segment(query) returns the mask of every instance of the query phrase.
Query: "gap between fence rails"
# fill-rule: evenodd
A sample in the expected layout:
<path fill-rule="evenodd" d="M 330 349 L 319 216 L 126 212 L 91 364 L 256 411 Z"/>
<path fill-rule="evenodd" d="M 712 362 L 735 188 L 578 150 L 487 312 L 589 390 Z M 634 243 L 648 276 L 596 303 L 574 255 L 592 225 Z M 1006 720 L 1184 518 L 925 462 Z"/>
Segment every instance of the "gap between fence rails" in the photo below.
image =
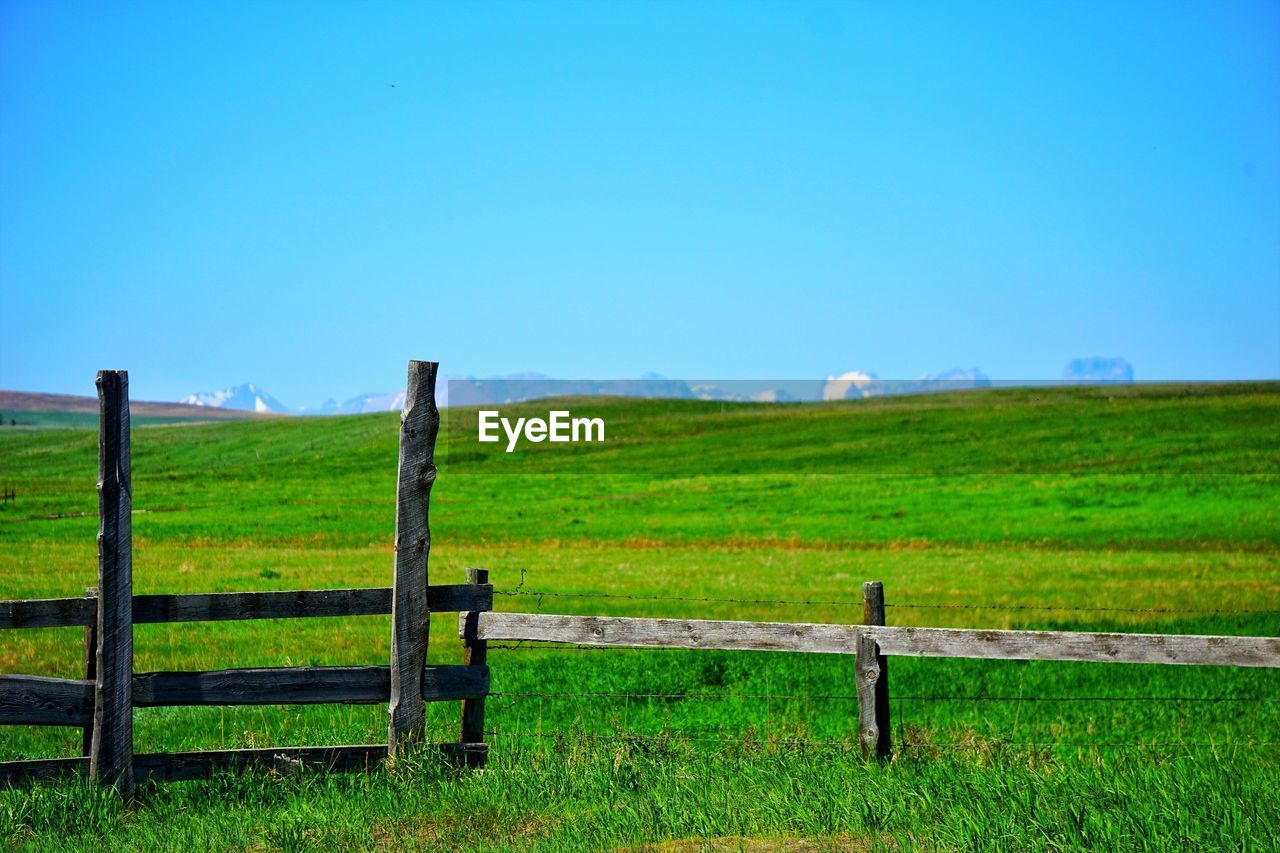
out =
<path fill-rule="evenodd" d="M 1141 608 L 974 604 L 970 603 L 932 603 L 886 602 L 883 606 L 916 609 L 1021 610 L 1043 612 L 1096 612 L 1243 615 L 1248 614 L 1280 614 L 1280 609 L 1170 608 Z M 567 592 L 524 590 L 518 587 L 511 590 L 494 590 L 494 595 L 567 598 L 596 598 L 638 600 L 751 604 L 771 604 L 805 606 L 864 606 L 861 600 L 747 599 L 701 596 L 673 596 L 619 593 L 581 592 Z"/>
<path fill-rule="evenodd" d="M 573 692 L 530 692 L 507 691 L 487 693 L 487 698 L 511 699 L 534 698 L 595 698 L 685 700 L 712 701 L 722 700 L 831 701 L 857 701 L 857 695 L 819 694 L 739 694 L 725 693 L 703 694 L 677 693 Z M 1239 697 L 1139 696 L 1089 696 L 1069 697 L 901 695 L 894 694 L 894 701 L 933 701 L 1068 702 L 1132 702 L 1141 701 L 1218 703 L 1223 702 L 1245 702 L 1280 703 L 1280 697 L 1247 696 Z"/>

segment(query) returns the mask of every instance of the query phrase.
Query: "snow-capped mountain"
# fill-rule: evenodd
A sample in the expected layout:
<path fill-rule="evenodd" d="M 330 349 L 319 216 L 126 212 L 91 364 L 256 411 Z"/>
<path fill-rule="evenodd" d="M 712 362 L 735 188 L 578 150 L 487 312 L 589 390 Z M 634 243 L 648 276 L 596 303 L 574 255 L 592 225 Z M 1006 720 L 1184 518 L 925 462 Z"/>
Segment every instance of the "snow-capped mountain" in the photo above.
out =
<path fill-rule="evenodd" d="M 263 413 L 289 413 L 289 408 L 269 394 L 251 383 L 247 383 L 214 392 L 200 392 L 184 398 L 181 402 L 188 405 L 252 411 Z"/>
<path fill-rule="evenodd" d="M 826 401 L 849 399 L 854 399 L 866 396 L 873 396 L 878 379 L 875 374 L 855 370 L 838 375 L 829 375 L 822 389 L 822 399 Z"/>

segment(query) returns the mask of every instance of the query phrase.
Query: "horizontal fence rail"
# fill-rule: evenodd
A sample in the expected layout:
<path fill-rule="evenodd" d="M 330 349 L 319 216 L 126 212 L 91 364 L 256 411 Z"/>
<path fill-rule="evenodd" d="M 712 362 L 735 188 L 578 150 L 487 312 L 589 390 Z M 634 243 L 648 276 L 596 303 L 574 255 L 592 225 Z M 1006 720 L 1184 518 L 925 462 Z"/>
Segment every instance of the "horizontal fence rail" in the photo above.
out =
<path fill-rule="evenodd" d="M 209 671 L 135 673 L 132 680 L 132 704 L 136 707 L 183 706 L 225 706 L 279 704 L 377 704 L 390 700 L 390 668 L 386 666 L 336 666 L 332 667 L 250 668 Z M 0 725 L 84 726 L 91 720 L 93 711 L 93 681 L 22 675 L 0 675 Z M 422 697 L 426 701 L 444 701 L 483 698 L 489 691 L 490 674 L 487 666 L 440 665 L 424 667 Z"/>
<path fill-rule="evenodd" d="M 94 681 L 76 680 L 27 675 L 0 674 L 0 725 L 40 725 L 84 727 L 92 720 L 94 706 Z"/>
<path fill-rule="evenodd" d="M 249 769 L 255 767 L 283 772 L 294 772 L 306 768 L 333 772 L 369 770 L 379 766 L 388 754 L 386 744 L 319 747 L 286 747 L 145 754 L 138 754 L 133 757 L 134 779 L 138 782 L 186 781 L 207 778 L 220 771 Z M 88 773 L 89 758 L 84 757 L 6 762 L 0 765 L 0 784 L 20 785 L 72 775 Z"/>
<path fill-rule="evenodd" d="M 391 615 L 392 590 L 388 587 L 374 588 L 216 593 L 133 595 L 133 624 L 144 624 L 290 618 Z M 96 621 L 97 603 L 93 597 L 0 601 L 0 629 L 89 626 Z M 459 612 L 491 609 L 494 591 L 491 585 L 457 584 L 428 586 L 428 609 L 433 612 Z"/>
<path fill-rule="evenodd" d="M 1234 666 L 1280 668 L 1280 638 L 1224 636 L 1136 634 L 867 626 L 809 623 L 784 623 L 507 613 L 484 612 L 475 618 L 475 639 L 489 641 L 519 641 L 552 642 L 591 646 L 661 647 L 666 648 L 856 654 L 859 637 L 865 636 L 877 644 L 882 654 L 896 656 Z M 460 620 L 460 635 L 465 636 L 465 617 Z"/>

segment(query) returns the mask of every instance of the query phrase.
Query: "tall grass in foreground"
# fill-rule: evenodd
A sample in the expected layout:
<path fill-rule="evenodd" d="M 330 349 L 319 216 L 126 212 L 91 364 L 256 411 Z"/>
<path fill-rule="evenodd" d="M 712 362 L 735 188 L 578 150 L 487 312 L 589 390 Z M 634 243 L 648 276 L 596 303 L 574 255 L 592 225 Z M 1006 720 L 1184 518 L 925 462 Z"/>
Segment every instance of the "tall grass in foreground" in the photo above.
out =
<path fill-rule="evenodd" d="M 668 849 L 780 844 L 786 839 L 811 839 L 817 849 L 975 848 L 1016 850 L 1089 849 L 1273 849 L 1280 845 L 1280 770 L 1276 750 L 1167 753 L 1156 751 L 1081 750 L 1068 755 L 991 746 L 933 756 L 908 752 L 886 767 L 868 765 L 849 751 L 749 744 L 709 750 L 681 742 L 623 739 L 607 743 L 549 742 L 502 754 L 482 773 L 459 772 L 431 758 L 407 759 L 387 773 L 228 776 L 143 790 L 139 805 L 130 810 L 82 781 L 0 796 L 0 826 L 9 845 L 38 847 L 56 837 L 62 850 L 88 850 L 111 846 L 151 849 L 226 847 L 240 848 L 577 850 L 657 846 Z"/>

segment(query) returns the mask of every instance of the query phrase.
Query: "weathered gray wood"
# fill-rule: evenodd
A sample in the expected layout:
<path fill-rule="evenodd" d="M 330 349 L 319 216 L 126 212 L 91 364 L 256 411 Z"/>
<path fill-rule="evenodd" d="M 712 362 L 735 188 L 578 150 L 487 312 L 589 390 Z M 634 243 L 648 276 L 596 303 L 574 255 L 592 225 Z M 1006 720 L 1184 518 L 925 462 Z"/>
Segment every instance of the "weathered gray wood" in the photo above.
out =
<path fill-rule="evenodd" d="M 88 774 L 90 761 L 88 757 L 74 757 L 0 762 L 0 789 L 30 785 L 37 782 L 78 774 Z"/>
<path fill-rule="evenodd" d="M 287 747 L 144 754 L 134 756 L 135 779 L 140 782 L 186 781 L 207 778 L 218 772 L 247 770 L 255 768 L 294 773 L 302 768 L 332 772 L 365 771 L 379 767 L 386 757 L 385 744 L 316 747 Z M 0 762 L 0 788 L 13 787 L 89 772 L 89 761 L 86 757 L 24 761 Z"/>
<path fill-rule="evenodd" d="M 87 598 L 57 598 L 53 599 L 11 600 L 0 601 L 0 629 L 64 627 L 86 626 L 97 622 L 97 602 Z"/>
<path fill-rule="evenodd" d="M 430 612 L 458 612 L 488 610 L 493 607 L 493 586 L 487 583 L 482 584 L 463 584 L 428 586 L 428 603 Z"/>
<path fill-rule="evenodd" d="M 134 596 L 134 623 L 168 623 L 285 618 L 331 617 L 386 614 L 390 612 L 390 588 L 355 588 L 349 589 L 276 591 Z"/>
<path fill-rule="evenodd" d="M 208 671 L 142 673 L 135 675 L 133 689 L 135 706 L 168 706 L 295 704 L 374 704 L 388 701 L 390 696 L 390 668 L 386 666 L 337 666 L 333 667 L 251 668 Z M 422 698 L 426 701 L 453 701 L 486 694 L 490 677 L 486 666 L 428 666 L 424 673 Z"/>
<path fill-rule="evenodd" d="M 140 624 L 261 619 L 386 615 L 391 613 L 392 588 L 384 587 L 347 589 L 134 595 L 133 623 Z M 96 602 L 87 597 L 0 601 L 0 629 L 89 626 L 96 623 Z M 454 584 L 428 587 L 428 611 L 455 612 L 492 609 L 493 586 L 485 585 Z"/>
<path fill-rule="evenodd" d="M 431 665 L 424 668 L 422 694 L 425 701 L 465 700 L 481 698 L 487 695 L 490 689 L 490 671 L 487 665 Z"/>
<path fill-rule="evenodd" d="M 92 718 L 94 682 L 88 681 L 54 678 L 29 675 L 6 675 L 0 675 L 0 725 L 28 725 L 83 726 Z"/>
<path fill-rule="evenodd" d="M 873 756 L 879 760 L 888 760 L 892 755 L 887 659 L 873 639 L 865 634 L 858 641 L 856 668 L 860 714 L 860 739 L 864 756 Z M 886 621 L 883 586 L 879 581 L 863 583 L 863 625 L 884 626 Z"/>
<path fill-rule="evenodd" d="M 1050 660 L 1280 668 L 1280 638 L 1200 635 L 1169 635 L 1147 634 L 885 627 L 869 630 L 883 651 L 889 655 L 1020 660 Z"/>
<path fill-rule="evenodd" d="M 489 641 L 516 640 L 559 642 L 587 645 L 609 645 L 703 649 L 752 650 L 854 654 L 859 626 L 798 623 L 783 623 L 589 616 L 483 612 L 476 619 L 476 639 Z M 460 617 L 460 636 L 465 635 L 466 615 Z"/>
<path fill-rule="evenodd" d="M 433 459 L 439 421 L 435 398 L 436 362 L 410 361 L 405 400 L 402 412 L 396 503 L 395 558 L 392 611 L 391 670 L 388 747 L 391 753 L 421 740 L 425 724 L 422 681 L 426 659 L 429 626 L 428 565 L 430 538 L 428 518 L 429 494 L 436 475 Z"/>
<path fill-rule="evenodd" d="M 484 741 L 485 698 L 481 697 L 463 700 L 461 710 L 461 730 L 460 743 L 473 745 Z M 464 635 L 463 663 L 468 665 L 483 666 L 487 664 L 487 641 L 475 639 L 475 627 L 479 612 L 471 612 L 463 615 Z M 482 768 L 487 760 L 487 750 L 460 748 L 454 752 L 455 759 L 467 767 Z M 488 573 L 486 569 L 472 568 L 467 570 L 468 583 L 476 585 L 488 585 Z"/>
<path fill-rule="evenodd" d="M 95 618 L 93 623 L 85 626 L 83 630 L 84 660 L 84 678 L 88 681 L 96 684 L 97 662 L 97 627 Z M 83 728 L 82 737 L 82 755 L 89 756 L 92 750 L 93 728 L 92 695 L 90 701 L 90 710 Z M 97 591 L 93 586 L 85 590 L 86 598 L 96 599 Z M 96 612 L 96 600 L 94 603 Z"/>
<path fill-rule="evenodd" d="M 881 674 L 879 648 L 873 639 L 865 633 L 859 633 L 856 643 L 856 689 L 859 711 L 859 740 L 864 757 L 875 757 L 881 735 L 875 709 L 877 687 Z"/>
<path fill-rule="evenodd" d="M 92 777 L 100 784 L 115 787 L 126 799 L 132 795 L 132 701 L 131 694 L 133 651 L 132 629 L 131 474 L 130 427 L 127 372 L 123 371 L 99 371 L 97 381 L 100 405 L 99 477 L 98 481 L 100 530 L 98 535 L 99 569 L 97 621 L 97 649 L 94 728 L 90 760 Z"/>
<path fill-rule="evenodd" d="M 290 773 L 305 769 L 333 772 L 365 771 L 379 767 L 387 756 L 385 744 L 315 747 L 286 747 L 147 754 L 136 756 L 135 766 L 138 779 L 153 782 L 203 779 L 221 771 L 244 771 L 252 768 L 267 769 L 282 773 Z"/>
<path fill-rule="evenodd" d="M 387 701 L 389 694 L 389 668 L 385 666 L 348 666 L 342 667 L 251 668 L 208 671 L 139 673 L 134 678 L 134 701 L 137 706 L 258 705 L 265 704 L 320 704 L 324 703 L 373 704 Z"/>
<path fill-rule="evenodd" d="M 880 627 L 803 623 L 777 623 L 504 613 L 485 612 L 478 616 L 476 638 L 490 641 L 518 640 L 600 645 L 855 654 L 858 634 L 865 631 L 886 655 L 999 659 L 1095 661 L 1101 662 L 1212 665 L 1280 668 L 1280 638 L 1189 635 L 1167 635 L 967 629 Z M 465 616 L 460 616 L 460 637 L 465 626 Z"/>

